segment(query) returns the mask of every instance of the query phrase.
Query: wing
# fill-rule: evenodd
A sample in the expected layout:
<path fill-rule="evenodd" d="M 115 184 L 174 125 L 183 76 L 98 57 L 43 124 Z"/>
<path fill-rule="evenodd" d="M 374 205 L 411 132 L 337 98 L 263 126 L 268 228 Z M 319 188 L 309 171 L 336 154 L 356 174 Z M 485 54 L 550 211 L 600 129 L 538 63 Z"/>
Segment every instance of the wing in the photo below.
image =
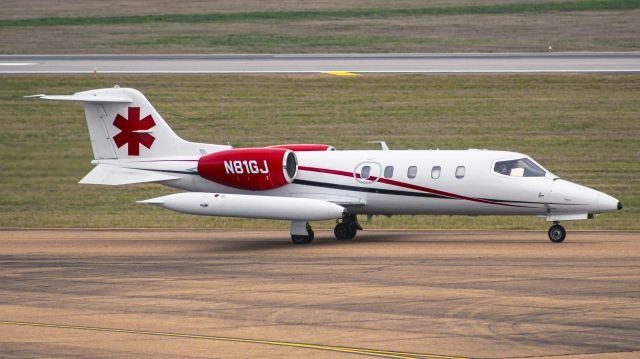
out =
<path fill-rule="evenodd" d="M 346 207 L 361 207 L 366 206 L 366 202 L 363 198 L 350 196 L 341 196 L 328 194 L 318 193 L 293 193 L 291 196 L 293 197 L 315 199 L 326 201 Z"/>

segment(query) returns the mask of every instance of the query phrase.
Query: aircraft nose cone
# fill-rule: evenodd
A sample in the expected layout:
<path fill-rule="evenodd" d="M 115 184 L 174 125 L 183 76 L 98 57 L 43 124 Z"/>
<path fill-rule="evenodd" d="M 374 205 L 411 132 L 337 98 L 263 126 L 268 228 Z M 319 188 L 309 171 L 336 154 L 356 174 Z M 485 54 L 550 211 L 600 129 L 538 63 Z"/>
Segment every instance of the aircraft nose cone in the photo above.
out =
<path fill-rule="evenodd" d="M 615 198 L 610 196 L 603 193 L 598 194 L 598 208 L 599 212 L 611 212 L 619 210 L 622 208 L 622 203 Z"/>

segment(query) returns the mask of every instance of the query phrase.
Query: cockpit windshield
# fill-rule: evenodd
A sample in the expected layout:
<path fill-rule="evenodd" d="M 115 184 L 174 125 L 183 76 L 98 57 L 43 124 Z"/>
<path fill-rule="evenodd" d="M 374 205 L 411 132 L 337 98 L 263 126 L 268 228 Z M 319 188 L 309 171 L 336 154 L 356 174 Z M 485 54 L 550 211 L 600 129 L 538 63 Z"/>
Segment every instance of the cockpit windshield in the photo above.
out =
<path fill-rule="evenodd" d="M 504 175 L 514 177 L 544 177 L 546 172 L 532 161 L 527 158 L 520 158 L 522 159 L 509 160 L 496 162 L 494 166 L 494 172 Z"/>

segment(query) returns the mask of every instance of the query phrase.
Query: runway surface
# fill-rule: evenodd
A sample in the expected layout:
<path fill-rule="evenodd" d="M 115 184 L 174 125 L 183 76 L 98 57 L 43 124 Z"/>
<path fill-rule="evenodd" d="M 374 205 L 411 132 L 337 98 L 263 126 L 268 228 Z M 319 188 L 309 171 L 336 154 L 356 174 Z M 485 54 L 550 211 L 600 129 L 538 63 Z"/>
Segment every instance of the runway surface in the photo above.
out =
<path fill-rule="evenodd" d="M 319 230 L 312 245 L 291 245 L 286 231 L 164 230 L 74 230 L 29 231 L 1 230 L 0 235 L 0 356 L 4 358 L 40 357 L 57 358 L 92 357 L 176 358 L 301 357 L 343 358 L 369 356 L 391 358 L 509 358 L 542 357 L 636 358 L 640 353 L 640 232 L 570 232 L 566 243 L 552 244 L 543 231 L 364 231 L 353 241 L 335 241 L 330 231 Z"/>
<path fill-rule="evenodd" d="M 597 72 L 610 72 L 617 73 L 640 72 L 640 52 L 596 53 L 503 53 L 481 54 L 373 54 L 277 55 L 69 55 L 0 55 L 0 73 L 9 74 L 29 73 L 33 74 L 54 73 L 254 73 L 311 73 L 334 72 L 377 73 L 542 73 L 566 72 L 570 73 Z"/>

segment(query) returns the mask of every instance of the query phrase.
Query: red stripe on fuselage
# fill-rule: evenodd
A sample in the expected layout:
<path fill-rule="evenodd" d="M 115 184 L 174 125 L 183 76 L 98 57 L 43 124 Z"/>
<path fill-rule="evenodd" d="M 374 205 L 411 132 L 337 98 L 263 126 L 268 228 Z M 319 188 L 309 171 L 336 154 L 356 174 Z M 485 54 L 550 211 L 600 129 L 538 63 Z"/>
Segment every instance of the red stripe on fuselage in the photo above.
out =
<path fill-rule="evenodd" d="M 509 204 L 502 203 L 480 199 L 460 195 L 434 189 L 411 184 L 384 178 L 379 178 L 372 176 L 368 178 L 373 181 L 379 180 L 377 182 L 391 185 L 423 192 L 439 195 L 452 198 L 464 200 L 481 203 L 512 207 L 529 208 L 536 208 L 533 207 Z M 307 171 L 330 174 L 349 177 L 361 178 L 360 174 L 356 173 L 329 169 L 311 167 L 303 166 L 299 166 L 298 169 Z"/>
<path fill-rule="evenodd" d="M 136 162 L 197 162 L 200 160 L 196 159 L 194 160 L 145 160 L 133 161 Z"/>

